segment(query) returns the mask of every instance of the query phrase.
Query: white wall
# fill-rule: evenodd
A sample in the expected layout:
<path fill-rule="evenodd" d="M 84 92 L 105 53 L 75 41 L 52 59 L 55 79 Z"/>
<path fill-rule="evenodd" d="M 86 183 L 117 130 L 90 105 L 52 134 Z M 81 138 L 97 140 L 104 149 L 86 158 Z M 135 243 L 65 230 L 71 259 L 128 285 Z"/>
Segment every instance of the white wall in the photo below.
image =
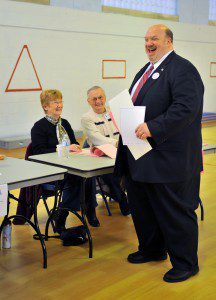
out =
<path fill-rule="evenodd" d="M 209 18 L 209 0 L 178 0 L 178 9 L 179 21 L 185 23 L 204 24 L 208 24 Z"/>
<path fill-rule="evenodd" d="M 24 44 L 28 45 L 43 88 L 58 88 L 63 92 L 64 100 L 64 115 L 71 123 L 74 129 L 80 129 L 80 117 L 88 109 L 86 101 L 86 90 L 93 85 L 100 85 L 105 89 L 108 99 L 124 89 L 129 87 L 135 73 L 148 61 L 144 51 L 144 42 L 143 37 L 148 27 L 158 21 L 127 16 L 87 12 L 62 8 L 19 3 L 7 1 L 0 1 L 0 106 L 0 137 L 28 134 L 34 122 L 44 115 L 40 106 L 39 97 L 40 92 L 4 92 L 19 54 Z M 216 61 L 216 27 L 181 24 L 173 22 L 164 22 L 174 31 L 175 39 L 175 48 L 178 53 L 193 62 L 201 73 L 206 88 L 205 99 L 205 111 L 216 111 L 216 91 L 215 86 L 216 78 L 209 78 L 209 61 Z M 127 59 L 127 79 L 111 79 L 103 80 L 101 74 L 101 59 Z"/>

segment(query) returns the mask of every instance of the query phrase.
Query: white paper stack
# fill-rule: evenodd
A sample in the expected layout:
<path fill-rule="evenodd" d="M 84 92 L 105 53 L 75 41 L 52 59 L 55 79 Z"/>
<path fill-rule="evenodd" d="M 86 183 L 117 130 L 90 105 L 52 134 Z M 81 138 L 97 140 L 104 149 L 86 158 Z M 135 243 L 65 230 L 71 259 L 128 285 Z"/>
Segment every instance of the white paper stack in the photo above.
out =
<path fill-rule="evenodd" d="M 152 148 L 147 140 L 142 140 L 137 138 L 135 132 L 136 127 L 140 124 L 144 122 L 145 118 L 145 111 L 146 107 L 140 106 L 134 106 L 132 102 L 131 97 L 128 90 L 124 90 L 108 102 L 109 104 L 112 116 L 122 136 L 123 144 L 128 146 L 128 147 L 135 159 L 139 158 L 151 150 Z"/>
<path fill-rule="evenodd" d="M 131 108 L 121 108 L 120 111 L 120 124 L 121 132 L 123 143 L 123 145 L 143 145 L 143 140 L 142 140 L 136 137 L 135 130 L 137 126 L 144 122 L 145 118 L 145 111 L 146 107 L 142 106 L 135 106 Z"/>

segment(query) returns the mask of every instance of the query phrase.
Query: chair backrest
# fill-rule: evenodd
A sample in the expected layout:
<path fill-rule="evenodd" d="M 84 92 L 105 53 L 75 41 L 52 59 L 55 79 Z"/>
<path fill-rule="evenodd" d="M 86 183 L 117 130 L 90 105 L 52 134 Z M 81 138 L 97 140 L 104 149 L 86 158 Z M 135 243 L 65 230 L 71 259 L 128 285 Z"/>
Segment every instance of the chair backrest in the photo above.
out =
<path fill-rule="evenodd" d="M 33 155 L 33 149 L 32 142 L 27 146 L 25 156 L 25 160 L 28 160 L 28 157 L 32 155 Z"/>
<path fill-rule="evenodd" d="M 100 194 L 101 194 L 102 190 L 103 191 L 105 195 L 110 197 L 111 191 L 109 186 L 104 182 L 102 177 L 101 176 L 97 176 L 96 185 L 96 192 Z"/>

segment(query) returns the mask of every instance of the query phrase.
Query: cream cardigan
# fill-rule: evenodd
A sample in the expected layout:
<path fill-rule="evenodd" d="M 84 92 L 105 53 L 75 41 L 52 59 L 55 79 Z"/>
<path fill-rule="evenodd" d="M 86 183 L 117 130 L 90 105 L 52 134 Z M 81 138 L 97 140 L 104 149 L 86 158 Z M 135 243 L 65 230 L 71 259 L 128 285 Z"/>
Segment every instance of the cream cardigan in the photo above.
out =
<path fill-rule="evenodd" d="M 111 144 L 117 147 L 119 137 L 119 133 L 115 126 L 114 125 L 109 115 L 109 110 L 106 106 L 106 112 L 102 114 L 98 114 L 93 111 L 92 109 L 82 116 L 81 120 L 81 124 L 83 128 L 86 135 L 88 144 L 91 146 L 98 146 L 104 144 Z"/>

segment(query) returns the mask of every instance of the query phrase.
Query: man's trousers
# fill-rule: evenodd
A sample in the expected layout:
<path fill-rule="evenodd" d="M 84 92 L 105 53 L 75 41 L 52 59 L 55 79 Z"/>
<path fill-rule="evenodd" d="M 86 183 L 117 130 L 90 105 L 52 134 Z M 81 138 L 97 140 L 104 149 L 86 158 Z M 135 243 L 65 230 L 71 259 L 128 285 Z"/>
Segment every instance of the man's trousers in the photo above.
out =
<path fill-rule="evenodd" d="M 192 270 L 198 266 L 198 259 L 197 255 L 198 245 L 198 230 L 197 217 L 195 211 L 198 205 L 200 182 L 200 175 L 196 175 L 189 180 L 183 182 L 171 183 L 154 183 L 136 182 L 129 176 L 126 177 L 126 187 L 132 216 L 139 243 L 139 250 L 149 256 L 153 254 L 160 255 L 168 252 L 172 264 L 174 268 L 182 270 Z"/>

